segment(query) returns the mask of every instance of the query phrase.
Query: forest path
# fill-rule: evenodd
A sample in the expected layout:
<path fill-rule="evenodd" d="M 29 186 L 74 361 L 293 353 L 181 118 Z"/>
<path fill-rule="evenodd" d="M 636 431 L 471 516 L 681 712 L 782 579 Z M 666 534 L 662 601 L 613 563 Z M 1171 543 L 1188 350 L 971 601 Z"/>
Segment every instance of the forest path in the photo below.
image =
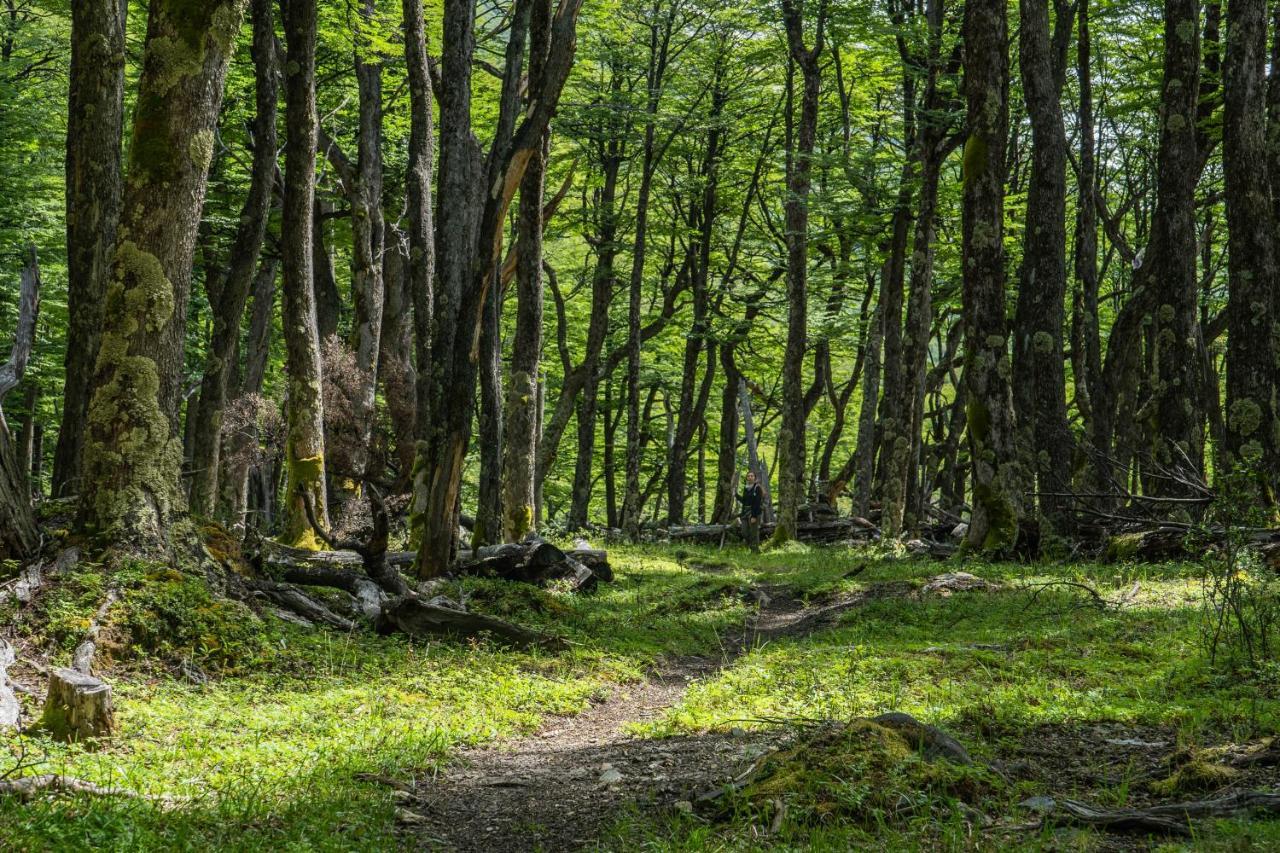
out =
<path fill-rule="evenodd" d="M 883 592 L 877 588 L 807 606 L 779 587 L 760 587 L 758 593 L 759 611 L 722 640 L 722 648 L 717 656 L 690 656 L 665 661 L 643 681 L 616 687 L 610 696 L 577 715 L 549 718 L 540 731 L 523 738 L 461 752 L 439 777 L 422 780 L 413 792 L 412 821 L 425 848 L 455 851 L 561 851 L 591 847 L 629 804 L 648 809 L 680 808 L 697 796 L 730 780 L 777 740 L 776 732 L 736 730 L 656 739 L 637 738 L 626 731 L 628 724 L 655 720 L 677 705 L 693 682 L 717 675 L 745 652 L 773 638 L 807 635 L 834 624 L 842 613 Z"/>

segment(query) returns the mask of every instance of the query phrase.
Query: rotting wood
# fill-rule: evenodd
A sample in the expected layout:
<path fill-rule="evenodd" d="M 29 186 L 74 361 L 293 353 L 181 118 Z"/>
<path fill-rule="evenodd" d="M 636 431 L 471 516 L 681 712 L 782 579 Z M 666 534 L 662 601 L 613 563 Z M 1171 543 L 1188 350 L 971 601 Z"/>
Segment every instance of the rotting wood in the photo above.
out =
<path fill-rule="evenodd" d="M 378 632 L 386 634 L 398 631 L 417 637 L 434 637 L 469 638 L 490 635 L 501 643 L 519 648 L 540 648 L 550 651 L 562 650 L 568 646 L 562 639 L 543 634 L 491 617 L 424 602 L 415 598 L 403 598 L 384 607 L 383 612 L 376 625 Z"/>
<path fill-rule="evenodd" d="M 101 680 L 73 669 L 61 668 L 50 673 L 48 691 L 40 726 L 56 738 L 76 742 L 109 737 L 115 730 L 114 712 L 111 687 Z"/>

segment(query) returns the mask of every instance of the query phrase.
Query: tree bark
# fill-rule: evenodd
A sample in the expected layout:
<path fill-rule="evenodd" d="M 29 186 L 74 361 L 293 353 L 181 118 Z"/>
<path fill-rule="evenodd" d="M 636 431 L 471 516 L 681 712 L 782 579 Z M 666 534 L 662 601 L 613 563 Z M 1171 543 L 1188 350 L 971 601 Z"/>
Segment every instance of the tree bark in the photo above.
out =
<path fill-rule="evenodd" d="M 413 316 L 410 287 L 411 268 L 406 236 L 395 230 L 388 240 L 383 262 L 384 301 L 383 326 L 380 338 L 378 377 L 383 389 L 394 440 L 395 478 L 391 494 L 401 494 L 409 492 L 414 456 L 416 405 L 416 372 L 413 359 L 414 345 Z"/>
<path fill-rule="evenodd" d="M 504 440 L 503 429 L 501 360 L 502 348 L 500 329 L 502 295 L 500 285 L 495 281 L 485 307 L 483 324 L 480 335 L 479 397 L 480 401 L 478 424 L 479 478 L 475 522 L 472 533 L 472 546 L 478 547 L 499 542 L 502 538 L 502 514 L 501 467 Z"/>
<path fill-rule="evenodd" d="M 191 449 L 191 481 L 190 506 L 194 513 L 212 518 L 218 493 L 223 417 L 226 405 L 229 372 L 233 370 L 240 334 L 241 322 L 253 282 L 268 223 L 277 163 L 277 91 L 274 52 L 275 32 L 271 0 L 252 0 L 251 9 L 256 96 L 256 114 L 253 129 L 253 155 L 250 184 L 230 253 L 227 271 L 211 307 L 213 325 L 198 403 L 199 413 Z"/>
<path fill-rule="evenodd" d="M 259 441 L 257 423 L 258 396 L 262 393 L 270 351 L 270 341 L 275 310 L 276 278 L 279 262 L 273 258 L 262 261 L 253 283 L 253 304 L 245 349 L 243 377 L 236 392 L 241 416 L 254 418 L 251 422 L 243 423 L 226 437 L 225 455 L 221 456 L 225 469 L 219 478 L 221 517 L 225 519 L 232 530 L 241 531 L 245 528 L 250 470 L 259 464 L 256 458 Z"/>
<path fill-rule="evenodd" d="M 798 509 L 804 497 L 804 474 L 806 450 L 803 387 L 803 365 L 807 343 L 808 201 L 816 136 L 821 78 L 820 56 L 823 50 L 827 7 L 825 0 L 820 0 L 816 18 L 813 48 L 805 47 L 802 4 L 795 0 L 781 0 L 791 62 L 801 71 L 802 93 L 798 126 L 788 136 L 788 192 L 785 207 L 787 254 L 787 274 L 788 328 L 782 375 L 783 399 L 782 424 L 778 440 L 779 458 L 778 468 L 779 518 L 773 537 L 774 542 L 784 542 L 795 536 Z M 788 121 L 794 121 L 789 110 Z"/>
<path fill-rule="evenodd" d="M 1073 437 L 1067 422 L 1063 327 L 1066 280 L 1066 139 L 1060 102 L 1060 69 L 1055 66 L 1047 0 L 1021 0 L 1019 59 L 1024 93 L 1032 129 L 1032 156 L 1022 262 L 1015 317 L 1013 372 L 1015 416 L 1036 472 L 1042 516 L 1059 533 L 1070 534 L 1072 526 L 1069 503 L 1063 496 L 1069 492 Z M 1055 0 L 1059 31 L 1069 31 L 1071 22 L 1064 0 Z"/>
<path fill-rule="evenodd" d="M 965 329 L 965 382 L 967 386 L 967 417 L 974 497 L 967 546 L 975 552 L 998 553 L 1010 551 L 1016 542 L 1021 514 L 1023 485 L 1017 467 L 1014 441 L 1005 301 L 1005 258 L 1003 239 L 1009 68 L 1007 6 L 1003 0 L 971 0 L 966 4 L 963 30 L 969 134 L 964 154 L 963 219 L 963 305 Z"/>
<path fill-rule="evenodd" d="M 125 63 L 125 28 L 127 4 L 124 0 L 87 0 L 70 4 L 72 23 L 66 162 L 66 227 L 68 279 L 67 303 L 68 319 L 62 418 L 54 456 L 53 495 L 62 496 L 80 492 L 80 468 L 92 383 L 102 331 L 104 303 L 121 202 L 121 149 Z"/>
<path fill-rule="evenodd" d="M 29 464 L 21 464 L 10 431 L 0 408 L 0 558 L 23 558 L 33 555 L 40 546 L 40 538 L 30 500 Z M 26 262 L 21 278 L 18 321 L 10 356 L 4 364 L 0 364 L 0 406 L 8 393 L 20 383 L 32 352 L 39 312 L 40 292 L 40 277 L 35 248 L 31 245 L 26 252 Z"/>
<path fill-rule="evenodd" d="M 410 96 L 410 123 L 409 160 L 406 178 L 408 244 L 408 289 L 413 311 L 414 353 L 416 358 L 415 389 L 415 437 L 419 442 L 427 439 L 429 419 L 431 338 L 434 295 L 435 255 L 432 189 L 434 164 L 433 86 L 428 63 L 423 5 L 419 0 L 403 0 L 406 64 Z M 412 482 L 416 475 L 426 476 L 424 471 L 416 472 L 412 463 L 403 474 Z"/>
<path fill-rule="evenodd" d="M 1197 154 L 1197 126 L 1200 64 L 1199 3 L 1194 0 L 1170 0 L 1164 4 L 1164 66 L 1160 142 L 1157 167 L 1157 208 L 1152 227 L 1164 251 L 1146 262 L 1158 265 L 1151 282 L 1154 306 L 1151 329 L 1154 352 L 1152 357 L 1151 398 L 1143 415 L 1154 468 L 1149 474 L 1148 488 L 1154 496 L 1183 497 L 1195 494 L 1188 482 L 1203 478 L 1203 414 L 1198 346 L 1200 332 L 1197 303 L 1195 189 L 1200 166 Z"/>
<path fill-rule="evenodd" d="M 107 291 L 102 335 L 84 449 L 84 485 L 80 522 L 85 533 L 149 551 L 164 547 L 171 518 L 186 507 L 179 483 L 182 448 L 178 430 L 179 388 L 194 245 L 201 214 L 225 76 L 247 0 L 218 0 L 195 8 L 169 0 L 151 3 L 130 155 L 129 178 L 124 195 L 110 284 Z"/>
<path fill-rule="evenodd" d="M 504 415 L 501 481 L 502 497 L 501 535 L 506 542 L 517 542 L 535 528 L 535 484 L 538 441 L 536 408 L 541 359 L 543 313 L 543 197 L 550 138 L 547 133 L 531 157 L 521 182 L 517 241 L 519 248 L 516 271 L 517 309 Z M 542 85 L 550 42 L 550 33 L 545 15 L 534 15 L 530 21 L 529 89 L 536 92 Z"/>
<path fill-rule="evenodd" d="M 382 209 L 383 166 L 382 143 L 382 59 L 376 55 L 370 37 L 357 40 L 355 67 L 359 99 L 359 121 L 357 168 L 349 195 L 352 205 L 353 257 L 352 296 L 354 309 L 351 342 L 360 379 L 355 399 L 354 419 L 358 432 L 354 446 L 352 475 L 356 480 L 369 474 L 369 454 L 375 417 L 378 360 L 384 307 L 383 257 L 385 237 L 385 225 Z M 375 28 L 376 0 L 364 0 L 360 20 L 360 28 Z"/>
<path fill-rule="evenodd" d="M 1097 214 L 1097 176 L 1089 20 L 1089 0 L 1079 0 L 1077 36 L 1077 75 L 1080 91 L 1078 118 L 1079 151 L 1078 194 L 1074 264 L 1077 292 L 1074 298 L 1072 348 L 1076 406 L 1082 417 L 1089 442 L 1095 446 L 1099 395 L 1103 383 L 1099 318 L 1099 288 Z M 1095 491 L 1102 490 L 1104 479 L 1097 476 L 1096 465 L 1091 461 L 1088 467 L 1091 479 L 1090 487 Z"/>
<path fill-rule="evenodd" d="M 315 284 L 315 168 L 318 119 L 315 104 L 316 7 L 310 0 L 286 0 L 283 13 L 284 31 L 288 54 L 286 66 L 286 163 L 281 244 L 284 271 L 282 323 L 286 350 L 287 398 L 285 514 L 282 541 L 291 546 L 319 551 L 321 545 L 307 518 L 304 494 L 309 495 L 320 524 L 328 526 L 324 433 L 323 379 Z"/>
<path fill-rule="evenodd" d="M 549 4 L 518 5 L 509 35 L 496 135 L 487 158 L 476 148 L 471 123 L 471 76 L 473 67 L 475 0 L 445 0 L 445 50 L 442 58 L 440 192 L 450 203 L 441 206 L 437 240 L 438 281 L 432 330 L 428 404 L 432 416 L 416 465 L 424 469 L 423 488 L 416 490 L 411 510 L 411 532 L 420 543 L 418 573 L 429 578 L 447 570 L 454 543 L 464 453 L 469 439 L 478 356 L 478 337 L 498 258 L 503 219 L 530 159 L 540 147 L 571 66 L 581 0 L 564 0 L 553 13 Z M 548 15 L 551 43 L 541 91 L 530 93 L 530 109 L 522 111 L 518 95 L 528 14 Z"/>
<path fill-rule="evenodd" d="M 1275 224 L 1266 182 L 1258 180 L 1267 171 L 1265 92 L 1267 5 L 1265 0 L 1229 0 L 1227 7 L 1227 38 L 1224 73 L 1225 107 L 1223 126 L 1223 164 L 1226 182 L 1226 205 L 1229 229 L 1229 281 L 1226 402 L 1227 407 L 1226 444 L 1228 464 L 1247 466 L 1268 503 L 1275 503 L 1278 466 L 1276 442 L 1274 300 L 1280 284 L 1276 263 Z"/>

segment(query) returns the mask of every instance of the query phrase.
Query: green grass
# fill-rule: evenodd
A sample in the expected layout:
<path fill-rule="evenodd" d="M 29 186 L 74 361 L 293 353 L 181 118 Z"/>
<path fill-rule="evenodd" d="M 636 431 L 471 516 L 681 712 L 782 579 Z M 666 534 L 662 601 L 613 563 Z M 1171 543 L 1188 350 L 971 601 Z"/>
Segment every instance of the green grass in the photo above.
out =
<path fill-rule="evenodd" d="M 816 601 L 892 582 L 902 589 L 940 572 L 962 569 L 1002 583 L 1002 590 L 940 598 L 882 597 L 845 613 L 838 625 L 809 637 L 775 640 L 744 655 L 718 675 L 692 685 L 683 702 L 661 719 L 634 729 L 649 738 L 807 718 L 851 719 L 899 709 L 954 732 L 978 757 L 994 758 L 1037 726 L 1107 721 L 1170 727 L 1185 744 L 1243 739 L 1280 729 L 1280 699 L 1250 683 L 1216 677 L 1198 661 L 1198 583 L 1193 566 L 1025 566 L 920 562 L 884 552 L 796 548 L 755 556 L 739 550 L 652 547 L 611 549 L 618 581 L 587 597 L 490 581 L 468 580 L 462 590 L 473 608 L 561 634 L 571 649 L 558 655 L 307 630 L 217 607 L 185 579 L 136 567 L 119 613 L 117 660 L 109 676 L 116 690 L 119 737 L 95 753 L 32 736 L 0 736 L 0 774 L 22 753 L 42 763 L 24 772 L 62 772 L 147 793 L 189 798 L 174 809 L 130 799 L 59 797 L 25 804 L 0 799 L 0 849 L 380 850 L 421 846 L 421 838 L 396 833 L 394 790 L 373 777 L 404 779 L 431 773 L 458 747 L 531 732 L 547 714 L 575 713 L 619 683 L 639 679 L 664 656 L 720 654 L 719 635 L 748 616 L 743 593 L 754 584 L 771 584 Z M 1099 839 L 1088 833 L 986 836 L 972 832 L 947 790 L 938 788 L 920 813 L 818 822 L 789 817 L 776 835 L 760 833 L 768 818 L 748 805 L 719 819 L 635 812 L 618 824 L 605 846 L 616 850 L 881 849 L 1090 849 Z M 103 578 L 90 569 L 65 582 L 43 604 L 44 634 L 64 659 L 103 592 Z M 1262 849 L 1280 843 L 1280 823 L 1226 821 L 1204 827 L 1203 849 Z M 1122 611 L 1100 611 L 1071 587 L 1045 589 L 1033 603 L 1028 585 L 1054 580 L 1082 581 L 1117 599 L 1137 581 L 1140 591 Z M 984 793 L 983 810 L 994 816 L 1013 813 L 1018 798 L 1042 793 L 1019 783 Z M 179 659 L 191 659 L 215 675 L 206 686 L 186 685 L 169 673 Z M 1085 792 L 1100 802 L 1123 803 L 1127 787 Z M 126 635 L 144 654 L 125 654 Z M 151 630 L 163 620 L 169 640 Z"/>

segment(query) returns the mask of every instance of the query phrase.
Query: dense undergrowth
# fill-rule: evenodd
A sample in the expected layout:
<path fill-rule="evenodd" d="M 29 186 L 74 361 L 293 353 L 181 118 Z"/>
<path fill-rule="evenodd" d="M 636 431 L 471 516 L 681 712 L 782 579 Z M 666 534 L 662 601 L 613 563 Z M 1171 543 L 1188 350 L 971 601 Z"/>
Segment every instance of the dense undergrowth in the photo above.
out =
<path fill-rule="evenodd" d="M 657 722 L 634 728 L 641 737 L 666 737 L 732 727 L 762 728 L 826 718 L 852 720 L 891 710 L 905 711 L 954 733 L 981 762 L 1011 760 L 1038 745 L 1076 761 L 1068 772 L 1047 758 L 1042 776 L 948 767 L 918 759 L 875 730 L 855 727 L 798 758 L 711 814 L 637 812 L 620 823 L 605 844 L 615 850 L 1036 848 L 1096 849 L 1102 836 L 1082 830 L 987 833 L 981 823 L 1013 814 L 1026 796 L 1075 796 L 1112 806 L 1179 795 L 1178 768 L 1099 767 L 1091 774 L 1088 738 L 1102 725 L 1118 739 L 1161 736 L 1186 755 L 1217 744 L 1248 741 L 1280 730 L 1280 687 L 1273 681 L 1216 675 L 1199 655 L 1199 580 L 1195 566 L 967 564 L 964 569 L 1001 584 L 992 591 L 925 597 L 911 592 L 923 579 L 958 566 L 841 549 L 792 548 L 755 557 L 740 551 L 614 547 L 610 555 L 619 579 L 591 597 L 475 579 L 456 590 L 473 608 L 562 634 L 572 645 L 559 656 L 306 629 L 212 596 L 197 578 L 141 564 L 111 576 L 123 588 L 102 651 L 117 697 L 119 736 L 96 751 L 54 743 L 36 734 L 0 737 L 0 774 L 21 761 L 28 772 L 63 772 L 148 793 L 188 798 L 172 808 L 128 798 L 0 799 L 0 847 L 7 849 L 333 850 L 423 848 L 423 838 L 397 826 L 394 790 L 378 780 L 420 778 L 437 770 L 456 748 L 532 731 L 547 714 L 574 713 L 618 683 L 639 679 L 664 656 L 722 654 L 721 635 L 747 618 L 752 584 L 815 600 L 864 590 L 879 591 L 828 631 L 770 642 L 747 652 L 719 674 L 693 684 L 682 703 Z M 106 578 L 87 565 L 40 600 L 37 612 L 4 611 L 0 618 L 16 625 L 21 645 L 64 662 L 104 594 Z M 1231 820 L 1205 826 L 1197 846 L 1264 850 L 1280 842 L 1280 824 Z M 1101 608 L 1078 586 L 1033 587 L 1053 581 L 1085 583 L 1124 607 Z"/>

